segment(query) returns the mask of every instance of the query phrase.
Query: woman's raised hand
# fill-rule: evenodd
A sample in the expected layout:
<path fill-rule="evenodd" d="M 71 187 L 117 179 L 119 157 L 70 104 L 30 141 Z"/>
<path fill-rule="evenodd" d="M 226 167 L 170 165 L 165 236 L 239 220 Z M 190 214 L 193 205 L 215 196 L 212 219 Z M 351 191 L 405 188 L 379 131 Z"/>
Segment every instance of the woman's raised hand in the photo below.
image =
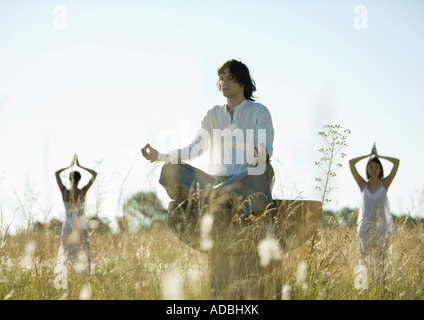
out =
<path fill-rule="evenodd" d="M 378 157 L 376 146 L 375 142 L 374 144 L 371 151 L 371 155 L 375 155 L 373 156 Z"/>
<path fill-rule="evenodd" d="M 80 166 L 80 164 L 79 163 L 77 154 L 75 154 L 74 157 L 74 161 L 79 168 Z"/>

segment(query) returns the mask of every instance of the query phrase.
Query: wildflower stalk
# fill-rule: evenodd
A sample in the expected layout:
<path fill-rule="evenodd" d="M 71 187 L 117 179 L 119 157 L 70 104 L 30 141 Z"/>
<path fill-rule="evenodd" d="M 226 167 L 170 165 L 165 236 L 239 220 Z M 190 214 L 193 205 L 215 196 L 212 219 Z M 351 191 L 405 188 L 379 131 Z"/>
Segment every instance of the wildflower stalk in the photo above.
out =
<path fill-rule="evenodd" d="M 328 196 L 335 187 L 330 187 L 330 180 L 336 176 L 336 170 L 343 166 L 339 161 L 347 155 L 341 151 L 347 146 L 346 140 L 351 131 L 348 129 L 342 130 L 341 125 L 325 125 L 323 130 L 317 133 L 324 138 L 326 145 L 327 146 L 318 150 L 322 155 L 320 161 L 316 161 L 315 165 L 319 167 L 323 172 L 323 178 L 317 177 L 315 180 L 320 184 L 314 188 L 321 192 L 321 201 L 323 207 L 331 201 Z M 310 253 L 312 253 L 315 240 L 315 233 L 312 240 Z"/>
<path fill-rule="evenodd" d="M 348 145 L 346 144 L 347 137 L 350 132 L 349 128 L 342 131 L 341 125 L 324 125 L 325 131 L 320 131 L 318 134 L 323 137 L 326 143 L 326 147 L 318 150 L 323 155 L 320 161 L 315 162 L 316 166 L 320 167 L 324 174 L 324 178 L 318 178 L 314 179 L 320 184 L 315 188 L 321 192 L 321 198 L 323 206 L 331 201 L 328 196 L 334 188 L 330 186 L 330 180 L 336 176 L 336 170 L 343 166 L 339 161 L 347 155 L 341 151 Z"/>

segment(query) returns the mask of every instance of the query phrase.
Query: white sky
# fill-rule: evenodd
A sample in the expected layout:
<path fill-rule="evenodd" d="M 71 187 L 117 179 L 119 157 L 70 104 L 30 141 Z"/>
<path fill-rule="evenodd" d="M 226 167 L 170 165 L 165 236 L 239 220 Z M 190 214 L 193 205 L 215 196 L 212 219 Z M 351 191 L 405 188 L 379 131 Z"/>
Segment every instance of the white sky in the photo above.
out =
<path fill-rule="evenodd" d="M 226 102 L 216 88 L 216 67 L 229 58 L 239 58 L 249 66 L 257 85 L 256 96 L 272 113 L 276 134 L 274 144 L 274 167 L 278 175 L 275 197 L 301 196 L 310 199 L 320 199 L 315 189 L 315 177 L 322 175 L 314 163 L 321 158 L 318 150 L 325 145 L 318 133 L 325 124 L 337 124 L 352 131 L 348 138 L 347 156 L 332 183 L 338 189 L 332 193 L 330 209 L 336 210 L 345 206 L 357 207 L 359 199 L 359 190 L 348 168 L 347 159 L 369 153 L 374 140 L 381 155 L 397 157 L 401 160 L 399 171 L 388 193 L 394 214 L 423 215 L 424 191 L 422 156 L 424 81 L 423 45 L 424 33 L 424 1 L 110 1 L 62 0 L 58 1 L 0 1 L 0 206 L 3 224 L 25 221 L 24 211 L 30 207 L 28 197 L 32 194 L 35 199 L 30 215 L 35 219 L 63 218 L 64 208 L 54 176 L 55 170 L 70 165 L 74 152 L 78 154 L 81 165 L 99 170 L 99 177 L 88 196 L 87 213 L 94 214 L 99 200 L 99 215 L 113 220 L 122 213 L 122 202 L 138 190 L 156 190 L 166 206 L 168 199 L 157 181 L 160 167 L 142 160 L 140 148 L 149 142 L 163 152 L 188 143 L 206 111 L 214 105 Z M 367 29 L 359 30 L 354 27 L 354 7 L 364 5 L 367 10 Z M 194 163 L 204 169 L 208 160 L 205 156 Z M 392 166 L 387 162 L 382 162 L 387 175 Z M 67 25 L 62 19 L 65 13 L 58 6 L 66 9 Z M 83 174 L 83 183 L 90 177 Z"/>

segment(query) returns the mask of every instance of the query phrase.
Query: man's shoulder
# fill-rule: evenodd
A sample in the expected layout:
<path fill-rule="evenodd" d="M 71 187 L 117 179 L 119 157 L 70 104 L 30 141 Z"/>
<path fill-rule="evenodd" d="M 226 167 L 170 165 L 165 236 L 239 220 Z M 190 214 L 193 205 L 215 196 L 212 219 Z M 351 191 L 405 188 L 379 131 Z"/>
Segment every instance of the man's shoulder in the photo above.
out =
<path fill-rule="evenodd" d="M 269 112 L 268 108 L 264 105 L 263 104 L 256 101 L 247 100 L 247 102 L 244 106 L 244 108 L 249 109 L 253 111 L 254 110 L 258 111 Z M 216 114 L 222 112 L 226 112 L 226 105 L 224 104 L 220 104 L 222 105 L 215 105 L 208 110 L 207 113 L 214 113 Z"/>
<path fill-rule="evenodd" d="M 222 117 L 222 115 L 225 111 L 225 105 L 214 105 L 214 106 L 207 110 L 207 111 L 202 121 L 202 122 L 205 126 L 209 121 L 214 121 L 214 119 L 218 119 Z"/>
<path fill-rule="evenodd" d="M 225 111 L 225 105 L 214 105 L 214 106 L 210 108 L 207 112 L 207 114 L 216 113 L 214 114 Z"/>
<path fill-rule="evenodd" d="M 248 100 L 248 102 L 245 107 L 249 108 L 247 109 L 255 110 L 259 112 L 269 112 L 268 108 L 264 105 L 263 104 L 256 101 L 254 101 Z"/>
<path fill-rule="evenodd" d="M 226 106 L 226 104 L 216 104 L 218 105 L 214 105 L 210 110 L 225 110 Z"/>

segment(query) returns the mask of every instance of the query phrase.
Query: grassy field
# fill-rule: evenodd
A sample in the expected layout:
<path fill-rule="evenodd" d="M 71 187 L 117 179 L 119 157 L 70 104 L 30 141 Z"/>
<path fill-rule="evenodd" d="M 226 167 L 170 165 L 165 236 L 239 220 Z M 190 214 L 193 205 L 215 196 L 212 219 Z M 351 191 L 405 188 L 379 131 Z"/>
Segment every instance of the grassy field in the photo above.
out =
<path fill-rule="evenodd" d="M 0 299 L 133 299 L 210 299 L 207 255 L 186 247 L 165 225 L 157 225 L 150 230 L 136 233 L 125 232 L 119 233 L 91 231 L 91 244 L 94 256 L 95 270 L 91 275 L 77 263 L 68 269 L 66 277 L 55 268 L 60 241 L 60 235 L 46 228 L 29 229 L 14 235 L 2 234 L 0 245 Z M 266 288 L 264 299 L 313 299 L 360 300 L 381 299 L 422 299 L 424 295 L 424 229 L 421 224 L 409 225 L 397 223 L 397 232 L 390 241 L 384 279 L 377 284 L 369 277 L 366 289 L 357 285 L 357 275 L 358 254 L 356 233 L 354 228 L 343 226 L 319 229 L 312 251 L 310 240 L 300 247 L 283 254 L 259 276 L 253 275 L 246 279 L 242 279 L 235 285 L 250 288 L 261 286 Z M 253 292 L 250 297 L 248 292 L 247 298 L 255 298 Z M 221 298 L 232 298 L 230 294 Z"/>

